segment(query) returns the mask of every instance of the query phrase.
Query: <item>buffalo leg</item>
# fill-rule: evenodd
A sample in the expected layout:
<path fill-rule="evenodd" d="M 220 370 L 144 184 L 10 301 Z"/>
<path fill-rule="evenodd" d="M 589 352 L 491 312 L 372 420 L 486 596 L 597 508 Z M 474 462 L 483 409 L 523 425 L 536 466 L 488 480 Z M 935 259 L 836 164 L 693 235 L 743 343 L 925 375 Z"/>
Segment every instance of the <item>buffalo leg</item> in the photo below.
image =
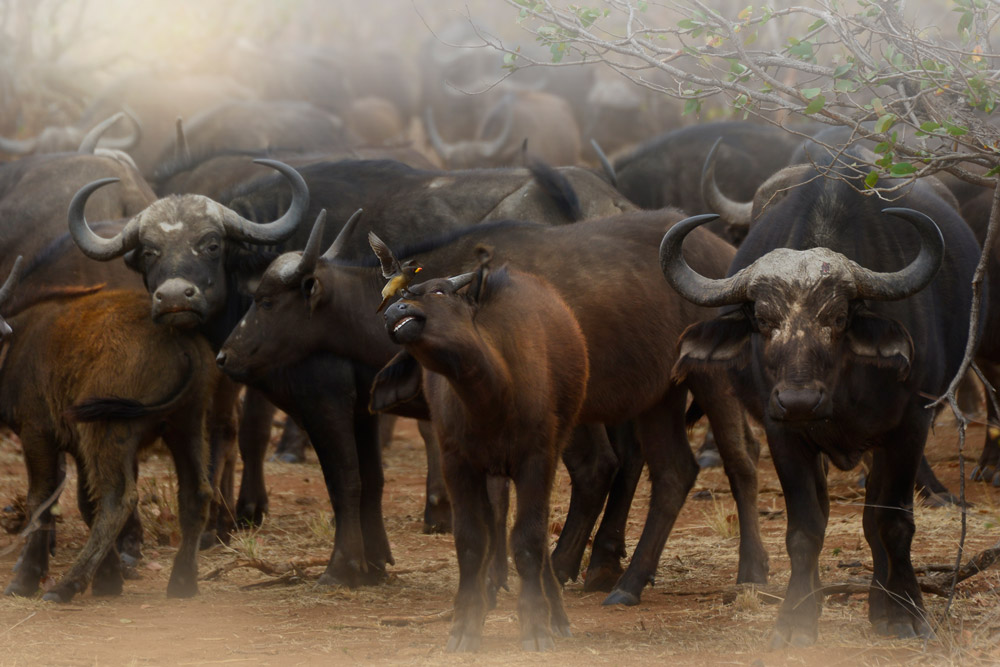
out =
<path fill-rule="evenodd" d="M 208 473 L 214 493 L 205 534 L 201 537 L 201 548 L 208 548 L 220 543 L 229 544 L 234 523 L 234 491 L 233 484 L 235 469 L 238 416 L 237 406 L 239 385 L 225 377 L 220 379 L 212 395 L 207 421 L 209 437 L 209 456 Z"/>
<path fill-rule="evenodd" d="M 361 479 L 360 514 L 366 569 L 362 582 L 366 584 L 376 584 L 386 580 L 385 565 L 394 563 L 383 521 L 382 502 L 384 483 L 384 475 L 381 446 L 378 440 L 378 418 L 369 414 L 355 414 L 355 439 Z"/>
<path fill-rule="evenodd" d="M 763 544 L 760 532 L 758 506 L 758 483 L 757 468 L 760 446 L 752 434 L 743 409 L 727 383 L 723 384 L 718 377 L 691 375 L 688 382 L 695 400 L 703 406 L 715 436 L 721 458 L 737 508 L 740 532 L 739 559 L 737 583 L 752 583 L 763 584 L 767 582 L 769 569 L 768 556 Z"/>
<path fill-rule="evenodd" d="M 272 459 L 283 463 L 301 463 L 305 461 L 305 453 L 309 440 L 307 435 L 292 418 L 288 417 L 285 421 L 283 430 Z"/>
<path fill-rule="evenodd" d="M 991 483 L 995 487 L 1000 487 L 1000 418 L 997 413 L 995 401 L 1000 400 L 987 389 L 987 426 L 981 455 L 971 474 L 971 480 Z M 987 380 L 992 386 L 994 390 L 1000 390 L 1000 366 L 984 360 L 976 360 Z"/>
<path fill-rule="evenodd" d="M 618 465 L 618 461 L 610 444 L 605 427 L 599 424 L 577 425 L 573 432 L 569 443 L 562 455 L 562 459 L 569 473 L 572 483 L 570 505 L 562 532 L 551 557 L 557 579 L 561 582 L 576 578 L 579 572 L 585 548 L 604 504 Z"/>
<path fill-rule="evenodd" d="M 207 521 L 212 493 L 206 469 L 206 447 L 201 418 L 195 410 L 187 424 L 176 424 L 163 437 L 173 459 L 178 481 L 178 506 L 181 531 L 181 542 L 174 559 L 167 590 L 168 597 L 190 597 L 197 594 L 197 561 L 198 539 Z"/>
<path fill-rule="evenodd" d="M 435 433 L 430 421 L 419 419 L 417 423 L 420 434 L 424 441 L 427 461 L 427 472 L 423 530 L 424 534 L 445 533 L 451 532 L 452 520 L 452 509 L 446 486 L 442 477 L 440 447 Z"/>
<path fill-rule="evenodd" d="M 644 464 L 638 441 L 635 436 L 633 423 L 629 422 L 614 428 L 614 448 L 620 464 L 613 480 L 602 520 L 593 541 L 590 560 L 584 584 L 584 591 L 599 591 L 610 592 L 625 570 L 620 561 L 627 556 L 625 544 L 625 531 L 632 502 Z"/>
<path fill-rule="evenodd" d="M 777 430 L 768 430 L 767 438 L 784 496 L 788 519 L 786 535 L 786 547 L 791 563 L 791 575 L 771 641 L 771 649 L 779 649 L 789 645 L 799 647 L 812 645 L 816 641 L 818 620 L 822 606 L 822 592 L 820 586 L 818 563 L 829 515 L 829 502 L 824 464 L 820 455 L 810 446 Z"/>
<path fill-rule="evenodd" d="M 541 651 L 554 648 L 550 615 L 557 623 L 556 632 L 563 635 L 569 634 L 569 624 L 557 586 L 545 585 L 542 581 L 554 576 L 548 553 L 549 502 L 555 471 L 555 461 L 543 452 L 526 457 L 519 462 L 514 473 L 514 482 L 517 493 L 516 519 L 511 534 L 511 544 L 515 565 L 521 580 L 521 587 L 518 599 L 518 614 L 520 620 L 522 649 Z M 545 594 L 555 588 L 555 594 L 551 599 Z"/>
<path fill-rule="evenodd" d="M 134 475 L 137 447 L 136 424 L 114 422 L 106 424 L 87 424 L 80 427 L 80 452 L 100 452 L 104 455 L 89 457 L 81 468 L 85 469 L 89 487 L 95 491 L 94 497 L 96 504 L 93 523 L 88 539 L 70 570 L 42 598 L 47 601 L 68 602 L 77 594 L 86 589 L 102 560 L 112 551 L 116 560 L 115 541 L 138 502 L 138 497 Z"/>
<path fill-rule="evenodd" d="M 25 427 L 20 434 L 28 480 L 26 503 L 26 515 L 29 520 L 42 505 L 55 493 L 65 476 L 62 453 L 52 446 L 46 435 Z M 16 564 L 14 578 L 5 589 L 4 595 L 31 596 L 37 591 L 41 578 L 47 575 L 51 545 L 54 541 L 55 528 L 50 506 L 40 513 L 37 526 L 29 535 Z"/>
<path fill-rule="evenodd" d="M 638 604 L 643 587 L 652 580 L 666 541 L 687 496 L 697 477 L 698 467 L 687 439 L 684 419 L 687 390 L 683 387 L 674 386 L 660 404 L 636 418 L 636 431 L 649 471 L 651 486 L 650 506 L 641 537 L 627 569 L 603 604 Z"/>
<path fill-rule="evenodd" d="M 864 532 L 872 552 L 873 575 L 869 596 L 869 618 L 878 634 L 907 638 L 930 635 L 921 594 L 910 556 L 911 541 L 915 530 L 913 515 L 913 484 L 920 459 L 920 453 L 929 425 L 926 415 L 916 414 L 905 420 L 885 438 L 885 446 L 875 447 L 871 474 L 866 490 L 866 500 L 863 518 Z"/>
<path fill-rule="evenodd" d="M 492 556 L 489 568 L 487 588 L 488 604 L 489 609 L 495 608 L 497 603 L 497 595 L 500 588 L 508 590 L 508 562 L 507 523 L 510 501 L 510 481 L 507 477 L 490 474 L 487 478 L 487 491 L 492 513 Z"/>
<path fill-rule="evenodd" d="M 115 549 L 110 549 L 95 572 L 91 586 L 94 596 L 115 596 L 120 595 L 123 589 L 124 579 L 120 553 Z M 87 473 L 81 466 L 78 460 L 78 483 L 77 487 L 78 505 L 81 515 L 88 528 L 93 528 L 96 508 L 86 486 Z M 137 513 L 134 509 L 118 537 L 117 544 L 128 529 L 128 524 L 136 518 Z M 137 476 L 137 469 L 132 473 Z"/>
<path fill-rule="evenodd" d="M 258 390 L 248 387 L 245 394 L 243 412 L 238 435 L 239 449 L 243 464 L 239 495 L 236 505 L 236 521 L 243 525 L 260 525 L 269 508 L 264 471 L 264 462 L 270 438 L 271 429 L 275 408 Z"/>
<path fill-rule="evenodd" d="M 484 472 L 455 456 L 450 458 L 445 451 L 443 462 L 444 476 L 454 508 L 454 521 L 453 526 L 459 571 L 459 586 L 454 605 L 454 618 L 446 648 L 450 652 L 470 652 L 479 649 L 487 606 L 486 585 L 486 567 L 492 549 L 491 528 L 493 517 L 487 492 L 487 480 Z"/>

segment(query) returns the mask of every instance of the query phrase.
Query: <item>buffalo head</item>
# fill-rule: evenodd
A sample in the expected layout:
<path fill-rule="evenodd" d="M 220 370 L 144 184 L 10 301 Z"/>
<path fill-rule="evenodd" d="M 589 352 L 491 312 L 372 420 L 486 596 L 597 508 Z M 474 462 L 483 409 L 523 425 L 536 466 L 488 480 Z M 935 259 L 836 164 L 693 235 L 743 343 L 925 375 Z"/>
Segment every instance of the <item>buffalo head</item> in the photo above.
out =
<path fill-rule="evenodd" d="M 155 321 L 182 327 L 198 326 L 223 310 L 229 297 L 228 279 L 232 272 L 232 261 L 241 242 L 263 245 L 281 243 L 295 232 L 309 204 L 309 193 L 305 181 L 292 167 L 273 160 L 256 160 L 282 173 L 290 183 L 294 196 L 287 212 L 271 224 L 259 224 L 246 219 L 227 207 L 201 195 L 172 195 L 156 201 L 130 220 L 120 234 L 112 238 L 103 238 L 93 232 L 83 214 L 87 200 L 93 192 L 117 180 L 112 178 L 98 180 L 80 188 L 71 202 L 68 215 L 71 235 L 84 254 L 93 259 L 107 261 L 125 255 L 128 265 L 142 274 L 147 288 L 152 295 L 152 314 Z"/>
<path fill-rule="evenodd" d="M 684 237 L 694 228 L 717 217 L 708 214 L 683 220 L 668 231 L 660 246 L 661 267 L 669 283 L 686 299 L 702 306 L 738 306 L 715 319 L 690 326 L 680 338 L 680 353 L 674 372 L 680 377 L 697 368 L 722 367 L 741 369 L 751 364 L 755 376 L 769 392 L 765 409 L 768 417 L 777 421 L 802 421 L 828 418 L 833 412 L 832 398 L 843 364 L 867 364 L 896 370 L 901 381 L 908 375 L 914 347 L 908 331 L 898 322 L 868 310 L 866 300 L 887 301 L 900 300 L 919 292 L 931 282 L 943 261 L 944 243 L 940 230 L 928 216 L 910 209 L 890 208 L 883 211 L 907 221 L 918 231 L 921 242 L 920 254 L 905 268 L 891 273 L 876 273 L 825 247 L 800 250 L 781 248 L 771 250 L 737 273 L 725 279 L 708 279 L 691 269 L 680 252 Z"/>
<path fill-rule="evenodd" d="M 218 366 L 237 381 L 250 381 L 262 373 L 264 368 L 272 368 L 293 363 L 320 338 L 337 336 L 338 332 L 332 331 L 313 315 L 314 311 L 334 298 L 333 288 L 313 272 L 320 266 L 339 256 L 361 213 L 360 209 L 350 218 L 328 250 L 321 254 L 321 244 L 325 228 L 326 210 L 319 214 L 304 251 L 284 253 L 273 261 L 262 275 L 255 291 L 252 305 L 224 343 L 217 357 Z M 297 344 L 286 345 L 289 325 L 294 328 L 292 335 Z"/>

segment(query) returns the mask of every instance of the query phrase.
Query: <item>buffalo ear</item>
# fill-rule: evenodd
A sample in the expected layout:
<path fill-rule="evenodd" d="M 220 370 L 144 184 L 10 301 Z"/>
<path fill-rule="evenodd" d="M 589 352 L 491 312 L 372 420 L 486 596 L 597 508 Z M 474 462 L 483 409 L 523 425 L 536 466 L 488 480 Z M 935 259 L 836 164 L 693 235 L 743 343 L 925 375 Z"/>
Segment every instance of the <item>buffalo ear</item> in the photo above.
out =
<path fill-rule="evenodd" d="M 746 366 L 750 358 L 750 337 L 753 330 L 752 323 L 741 309 L 713 319 L 691 325 L 684 332 L 678 341 L 679 355 L 672 371 L 673 378 L 681 380 L 690 372 L 728 368 L 741 368 Z"/>
<path fill-rule="evenodd" d="M 879 315 L 865 309 L 860 309 L 853 314 L 850 325 L 846 333 L 846 339 L 848 347 L 857 362 L 874 365 L 881 368 L 892 368 L 897 370 L 899 380 L 904 381 L 908 375 L 914 348 L 912 338 L 904 326 L 896 320 Z"/>
<path fill-rule="evenodd" d="M 371 390 L 369 405 L 369 410 L 372 414 L 390 409 L 415 398 L 420 394 L 422 386 L 422 368 L 415 358 L 404 350 L 395 355 L 376 375 Z"/>
<path fill-rule="evenodd" d="M 324 287 L 319 277 L 314 274 L 309 274 L 302 279 L 300 286 L 304 298 L 308 301 L 310 313 L 315 312 L 316 308 L 319 304 L 324 294 Z"/>

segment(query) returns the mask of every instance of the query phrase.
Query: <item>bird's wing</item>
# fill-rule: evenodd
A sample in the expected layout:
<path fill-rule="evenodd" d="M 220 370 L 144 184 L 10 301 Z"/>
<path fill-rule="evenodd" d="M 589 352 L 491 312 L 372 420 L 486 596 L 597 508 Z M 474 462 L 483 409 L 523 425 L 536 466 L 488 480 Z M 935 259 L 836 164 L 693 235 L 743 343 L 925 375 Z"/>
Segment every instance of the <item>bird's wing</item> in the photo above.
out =
<path fill-rule="evenodd" d="M 375 233 L 370 231 L 368 235 L 368 239 L 371 247 L 380 261 L 383 275 L 386 279 L 390 278 L 401 271 L 399 263 L 389 248 Z"/>

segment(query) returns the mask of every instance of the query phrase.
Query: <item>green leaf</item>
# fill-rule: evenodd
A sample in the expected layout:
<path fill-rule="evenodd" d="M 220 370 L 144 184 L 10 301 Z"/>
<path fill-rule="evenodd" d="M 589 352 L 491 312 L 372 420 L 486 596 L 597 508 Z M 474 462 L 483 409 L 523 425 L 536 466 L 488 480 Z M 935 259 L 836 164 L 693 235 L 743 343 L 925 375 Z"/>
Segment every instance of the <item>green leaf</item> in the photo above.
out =
<path fill-rule="evenodd" d="M 807 89 L 804 89 L 800 91 L 803 97 L 810 100 L 814 98 L 822 92 L 820 88 L 811 88 Z"/>
<path fill-rule="evenodd" d="M 874 152 L 878 154 L 882 154 L 890 150 L 893 145 L 889 142 L 879 142 L 873 149 Z"/>
<path fill-rule="evenodd" d="M 700 112 L 701 105 L 701 101 L 697 99 L 688 99 L 685 103 L 682 115 L 687 115 L 691 113 L 696 113 Z"/>
<path fill-rule="evenodd" d="M 803 111 L 804 114 L 813 114 L 818 112 L 824 107 L 826 100 L 823 95 L 818 95 L 809 103 Z"/>
<path fill-rule="evenodd" d="M 887 131 L 895 122 L 897 120 L 895 114 L 888 113 L 880 116 L 874 127 L 874 131 L 877 133 L 882 133 Z"/>
<path fill-rule="evenodd" d="M 849 72 L 853 67 L 853 63 L 847 63 L 841 65 L 836 68 L 833 74 L 833 78 L 839 78 L 843 76 Z"/>
<path fill-rule="evenodd" d="M 879 179 L 879 174 L 875 171 L 871 171 L 866 177 L 864 181 L 865 185 L 869 188 L 874 188 L 877 183 Z"/>
<path fill-rule="evenodd" d="M 984 175 L 986 177 L 990 177 L 996 175 L 1000 172 L 1000 165 L 994 167 L 987 171 Z"/>
<path fill-rule="evenodd" d="M 890 176 L 899 177 L 909 175 L 914 173 L 918 170 L 915 166 L 907 162 L 900 162 L 892 165 L 890 169 Z"/>
<path fill-rule="evenodd" d="M 811 32 L 820 28 L 826 25 L 826 21 L 821 18 L 814 22 L 807 28 L 807 32 Z"/>
<path fill-rule="evenodd" d="M 941 127 L 941 124 L 933 121 L 926 121 L 920 125 L 920 130 L 929 133 L 933 132 Z"/>

